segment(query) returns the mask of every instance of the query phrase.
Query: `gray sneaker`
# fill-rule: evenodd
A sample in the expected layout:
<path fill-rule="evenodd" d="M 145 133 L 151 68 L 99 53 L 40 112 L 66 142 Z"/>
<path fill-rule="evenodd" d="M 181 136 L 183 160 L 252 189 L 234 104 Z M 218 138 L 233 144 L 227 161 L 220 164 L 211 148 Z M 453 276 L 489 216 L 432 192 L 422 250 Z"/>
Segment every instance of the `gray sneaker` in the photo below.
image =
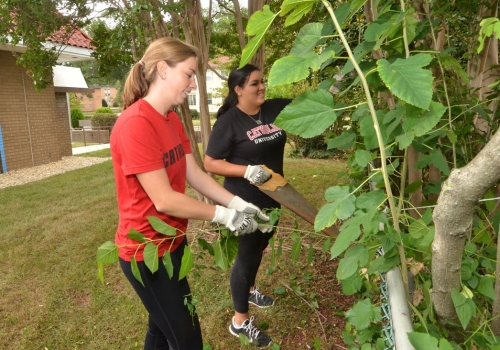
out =
<path fill-rule="evenodd" d="M 254 305 L 260 308 L 265 308 L 270 307 L 274 305 L 274 299 L 266 295 L 260 293 L 257 286 L 254 286 L 254 290 L 249 294 L 249 300 L 248 298 L 249 303 Z"/>
<path fill-rule="evenodd" d="M 229 330 L 231 334 L 237 337 L 241 334 L 245 335 L 249 339 L 250 343 L 259 347 L 268 347 L 273 343 L 270 337 L 261 331 L 254 325 L 252 323 L 255 317 L 251 316 L 250 318 L 245 321 L 241 327 L 236 327 L 234 321 L 234 316 L 230 325 Z"/>

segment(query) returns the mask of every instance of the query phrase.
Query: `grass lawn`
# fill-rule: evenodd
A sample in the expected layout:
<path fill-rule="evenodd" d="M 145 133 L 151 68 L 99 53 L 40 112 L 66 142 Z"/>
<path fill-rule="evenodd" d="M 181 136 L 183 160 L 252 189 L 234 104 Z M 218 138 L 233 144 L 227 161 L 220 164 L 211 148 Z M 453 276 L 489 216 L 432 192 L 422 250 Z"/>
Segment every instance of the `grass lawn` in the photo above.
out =
<path fill-rule="evenodd" d="M 96 349 L 109 350 L 142 349 L 147 321 L 147 313 L 120 270 L 118 264 L 105 266 L 105 285 L 97 279 L 96 250 L 104 242 L 113 239 L 118 219 L 111 161 L 96 165 L 69 172 L 24 185 L 0 189 L 0 223 L 2 242 L 0 249 L 0 262 L 3 272 L 0 276 L 0 285 L 2 325 L 0 329 L 0 349 L 10 350 L 29 349 Z M 265 274 L 270 265 L 269 252 L 264 257 L 258 281 L 261 291 L 268 293 L 277 299 L 275 307 L 263 310 L 251 308 L 251 313 L 282 350 L 312 348 L 316 337 L 320 342 L 320 349 L 345 349 L 341 335 L 345 325 L 342 313 L 350 307 L 353 298 L 343 296 L 335 275 L 337 262 L 321 251 L 325 236 L 311 233 L 312 227 L 285 209 L 280 222 L 278 238 L 283 239 L 283 253 L 271 274 Z M 227 329 L 233 312 L 229 286 L 229 272 L 216 268 L 212 257 L 202 251 L 194 243 L 195 261 L 200 267 L 188 276 L 194 295 L 199 301 L 197 307 L 205 342 L 213 349 L 227 350 L 244 349 L 237 338 L 230 335 Z M 293 186 L 318 207 L 324 202 L 323 195 L 327 187 L 343 183 L 336 176 L 344 170 L 344 162 L 335 160 L 285 159 L 286 177 Z M 296 224 L 303 237 L 303 253 L 296 263 L 291 260 L 291 245 L 289 236 Z M 204 230 L 202 222 L 194 221 L 190 223 L 190 237 L 203 235 L 208 242 L 214 233 Z M 109 156 L 109 149 L 83 155 L 86 156 Z M 312 248 L 311 263 L 307 262 L 307 251 L 310 244 Z"/>

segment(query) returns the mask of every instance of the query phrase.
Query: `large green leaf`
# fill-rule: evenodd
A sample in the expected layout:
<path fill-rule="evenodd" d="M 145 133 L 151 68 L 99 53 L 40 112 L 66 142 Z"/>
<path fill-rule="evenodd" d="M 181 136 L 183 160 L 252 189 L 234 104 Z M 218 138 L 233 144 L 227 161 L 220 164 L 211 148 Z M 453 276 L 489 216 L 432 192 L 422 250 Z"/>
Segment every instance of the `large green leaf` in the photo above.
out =
<path fill-rule="evenodd" d="M 214 251 L 215 255 L 214 256 L 217 267 L 218 266 L 224 271 L 228 269 L 229 265 L 227 257 L 222 249 L 222 248 L 221 244 L 219 240 L 215 239 L 213 242 Z"/>
<path fill-rule="evenodd" d="M 231 264 L 234 260 L 238 252 L 239 240 L 236 236 L 232 235 L 228 236 L 230 237 L 225 237 L 222 242 L 222 246 L 224 250 L 227 257 L 229 263 Z"/>
<path fill-rule="evenodd" d="M 361 233 L 361 226 L 366 218 L 366 213 L 360 210 L 357 210 L 354 215 L 341 226 L 339 235 L 335 240 L 333 245 L 330 250 L 331 254 L 331 259 L 335 258 L 345 251 L 350 245 L 353 242 L 358 239 Z"/>
<path fill-rule="evenodd" d="M 299 239 L 295 241 L 293 245 L 292 244 L 291 255 L 292 261 L 295 262 L 297 261 L 300 255 L 301 248 L 302 244 L 302 240 L 300 236 Z"/>
<path fill-rule="evenodd" d="M 158 261 L 158 247 L 154 243 L 150 242 L 148 243 L 147 243 L 144 249 L 144 261 L 146 265 L 152 273 L 155 273 L 158 269 L 159 262 Z"/>
<path fill-rule="evenodd" d="M 452 300 L 463 329 L 466 329 L 472 317 L 476 315 L 476 308 L 474 303 L 472 299 L 468 298 L 461 293 L 454 289 L 452 291 Z"/>
<path fill-rule="evenodd" d="M 281 6 L 281 16 L 284 16 L 291 11 L 294 10 L 296 11 L 301 9 L 304 5 L 310 6 L 315 5 L 313 4 L 320 1 L 318 0 L 284 0 Z"/>
<path fill-rule="evenodd" d="M 438 350 L 438 340 L 430 335 L 431 334 L 424 333 L 410 332 L 412 333 L 408 333 L 408 338 L 410 342 L 415 348 L 415 350 Z"/>
<path fill-rule="evenodd" d="M 242 55 L 240 62 L 239 68 L 240 68 L 247 64 L 255 54 L 261 45 L 264 39 L 265 34 L 278 14 L 273 13 L 270 9 L 268 5 L 265 5 L 262 11 L 258 11 L 253 14 L 250 19 L 247 26 L 247 34 L 254 37 L 249 41 L 243 50 Z"/>
<path fill-rule="evenodd" d="M 189 272 L 193 266 L 194 262 L 193 263 L 193 258 L 190 247 L 186 245 L 184 248 L 183 257 L 182 255 L 181 265 L 179 273 L 179 281 L 186 277 Z"/>
<path fill-rule="evenodd" d="M 292 25 L 299 21 L 303 16 L 311 10 L 316 0 L 312 1 L 303 1 L 297 2 L 297 6 L 294 8 L 293 12 L 288 15 L 284 23 L 285 27 L 288 26 Z M 288 2 L 294 2 L 294 0 L 292 0 Z"/>
<path fill-rule="evenodd" d="M 321 44 L 327 40 L 323 37 L 322 32 L 324 24 L 320 23 L 309 23 L 304 26 L 299 32 L 298 36 L 296 38 L 293 46 L 289 54 L 293 56 L 303 56 L 311 52 L 317 45 Z"/>
<path fill-rule="evenodd" d="M 494 280 L 492 277 L 488 276 L 482 276 L 480 280 L 479 285 L 477 289 L 480 293 L 489 298 L 493 300 L 495 300 L 496 299 L 494 289 Z"/>
<path fill-rule="evenodd" d="M 348 131 L 346 132 L 341 132 L 343 133 L 339 136 L 335 138 L 328 141 L 327 145 L 327 149 L 337 148 L 339 149 L 346 150 L 353 146 L 355 142 L 356 138 L 356 134 L 353 132 Z"/>
<path fill-rule="evenodd" d="M 106 263 L 106 264 L 110 264 L 118 262 L 118 249 L 117 245 L 113 242 L 109 241 L 107 241 L 98 248 L 96 258 L 97 262 Z"/>
<path fill-rule="evenodd" d="M 375 306 L 371 303 L 370 299 L 364 299 L 359 301 L 346 313 L 346 317 L 351 324 L 356 327 L 357 331 L 368 328 L 371 323 L 375 323 L 381 320 L 382 318 L 380 311 L 380 307 Z"/>
<path fill-rule="evenodd" d="M 359 149 L 355 151 L 355 156 L 353 164 L 357 164 L 361 167 L 363 168 L 367 166 L 367 165 L 371 163 L 372 159 L 371 153 L 368 151 L 360 149 Z"/>
<path fill-rule="evenodd" d="M 129 231 L 128 235 L 127 233 L 127 238 L 137 241 L 141 243 L 146 243 L 146 238 L 144 235 L 133 228 L 132 227 Z"/>
<path fill-rule="evenodd" d="M 432 73 L 427 69 L 422 69 L 431 62 L 432 56 L 428 54 L 418 54 L 405 59 L 397 59 L 392 63 L 385 59 L 381 59 L 377 61 L 378 70 L 381 79 L 394 95 L 411 104 L 420 108 L 427 110 L 431 102 L 433 88 L 432 84 L 433 80 Z"/>
<path fill-rule="evenodd" d="M 153 216 L 148 216 L 147 218 L 152 227 L 158 232 L 165 235 L 170 236 L 176 236 L 176 228 L 173 227 L 169 225 L 162 220 L 157 217 Z"/>
<path fill-rule="evenodd" d="M 163 263 L 168 275 L 171 280 L 173 276 L 174 265 L 173 267 L 173 265 L 170 253 L 170 251 L 165 251 L 164 254 L 163 259 Z"/>
<path fill-rule="evenodd" d="M 351 276 L 363 266 L 368 262 L 369 257 L 369 253 L 368 248 L 361 244 L 357 244 L 347 249 L 347 250 L 344 256 L 340 261 L 337 269 L 336 276 L 337 278 L 342 280 Z"/>
<path fill-rule="evenodd" d="M 144 286 L 144 283 L 143 283 L 139 268 L 138 267 L 136 259 L 133 256 L 131 259 L 131 268 L 133 276 Z"/>
<path fill-rule="evenodd" d="M 310 74 L 309 67 L 313 70 L 318 70 L 320 67 L 320 60 L 318 55 L 314 52 L 310 52 L 302 56 L 296 56 L 290 55 L 276 60 L 271 69 L 268 82 L 270 87 L 296 82 L 307 78 Z"/>
<path fill-rule="evenodd" d="M 320 134 L 334 123 L 337 117 L 333 110 L 334 106 L 333 98 L 331 94 L 324 90 L 312 90 L 299 95 L 293 102 L 286 107 L 276 119 L 275 124 L 288 132 L 307 138 L 313 137 Z"/>
<path fill-rule="evenodd" d="M 328 201 L 334 203 L 328 203 L 320 209 L 316 217 L 314 227 L 317 232 L 334 224 L 339 219 L 343 220 L 348 218 L 354 212 L 355 208 L 354 201 L 355 203 L 355 196 L 350 193 L 348 186 L 341 187 L 337 186 L 328 189 L 325 193 L 325 197 Z"/>
<path fill-rule="evenodd" d="M 403 130 L 407 132 L 412 131 L 417 137 L 421 136 L 425 134 L 434 128 L 441 118 L 446 111 L 446 107 L 439 103 L 440 102 L 431 101 L 428 110 L 424 110 L 410 105 L 405 105 L 405 111 L 406 115 L 403 120 Z"/>
<path fill-rule="evenodd" d="M 379 207 L 387 198 L 387 197 L 384 191 L 379 190 L 375 190 L 375 191 L 366 192 L 361 194 L 356 200 L 356 207 L 362 209 L 367 209 L 375 207 Z"/>

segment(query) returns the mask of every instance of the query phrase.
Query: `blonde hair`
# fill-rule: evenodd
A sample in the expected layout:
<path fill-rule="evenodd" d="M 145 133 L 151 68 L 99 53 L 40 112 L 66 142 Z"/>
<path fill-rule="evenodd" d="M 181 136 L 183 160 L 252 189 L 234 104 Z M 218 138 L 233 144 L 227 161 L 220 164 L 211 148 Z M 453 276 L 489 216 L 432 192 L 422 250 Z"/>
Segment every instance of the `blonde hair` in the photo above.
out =
<path fill-rule="evenodd" d="M 150 86 L 157 76 L 157 62 L 164 61 L 171 67 L 175 67 L 178 63 L 182 62 L 191 57 L 198 57 L 196 48 L 177 39 L 169 37 L 165 37 L 156 40 L 151 43 L 140 61 L 134 64 L 126 80 L 122 96 L 123 106 L 124 110 L 141 98 L 147 95 Z"/>

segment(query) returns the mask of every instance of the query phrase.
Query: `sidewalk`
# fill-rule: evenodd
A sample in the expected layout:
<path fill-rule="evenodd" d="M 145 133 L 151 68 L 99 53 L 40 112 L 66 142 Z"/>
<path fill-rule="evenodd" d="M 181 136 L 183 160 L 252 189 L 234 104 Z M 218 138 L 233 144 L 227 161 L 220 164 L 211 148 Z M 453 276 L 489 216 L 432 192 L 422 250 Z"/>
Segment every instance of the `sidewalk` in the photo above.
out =
<path fill-rule="evenodd" d="M 72 154 L 74 155 L 86 153 L 103 149 L 110 148 L 110 144 L 100 144 L 98 145 L 93 145 L 89 146 L 79 147 L 72 148 Z"/>

